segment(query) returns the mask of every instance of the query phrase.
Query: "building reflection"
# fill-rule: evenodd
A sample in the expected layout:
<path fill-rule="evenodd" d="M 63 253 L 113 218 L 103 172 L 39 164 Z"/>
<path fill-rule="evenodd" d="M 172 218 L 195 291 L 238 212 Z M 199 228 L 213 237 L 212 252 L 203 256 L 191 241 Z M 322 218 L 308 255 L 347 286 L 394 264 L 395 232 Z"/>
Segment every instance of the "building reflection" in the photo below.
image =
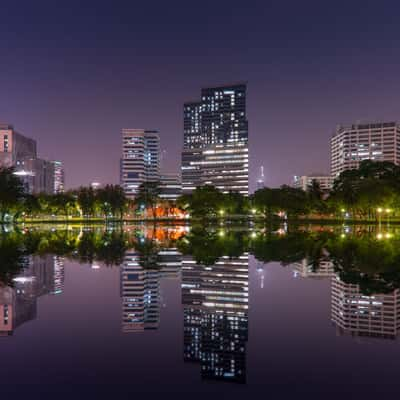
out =
<path fill-rule="evenodd" d="M 49 294 L 57 294 L 62 293 L 64 285 L 64 263 L 61 257 L 51 255 L 26 257 L 20 272 L 12 281 L 12 285 L 0 284 L 0 336 L 11 336 L 17 328 L 23 324 L 36 318 L 37 314 L 37 299 L 41 296 Z"/>
<path fill-rule="evenodd" d="M 141 332 L 145 330 L 157 329 L 160 322 L 160 308 L 161 300 L 160 283 L 161 279 L 172 278 L 179 278 L 182 261 L 182 257 L 176 248 L 161 249 L 155 253 L 142 254 L 134 250 L 128 251 L 121 266 L 121 286 L 122 308 L 122 331 L 126 333 Z"/>
<path fill-rule="evenodd" d="M 222 257 L 213 265 L 204 265 L 196 263 L 190 256 L 184 256 L 182 264 L 182 300 L 184 308 L 184 361 L 200 363 L 202 379 L 215 379 L 242 383 L 246 383 L 246 343 L 248 339 L 248 278 L 249 258 L 247 253 L 242 256 L 232 258 Z"/>
<path fill-rule="evenodd" d="M 322 279 L 330 278 L 335 275 L 335 271 L 333 262 L 327 259 L 316 262 L 318 263 L 312 262 L 309 258 L 305 258 L 301 261 L 293 264 L 294 276 L 297 277 L 307 278 Z"/>
<path fill-rule="evenodd" d="M 337 329 L 337 334 L 349 334 L 353 336 L 364 336 L 395 339 L 399 333 L 400 325 L 400 290 L 398 289 L 386 294 L 380 294 L 366 295 L 361 292 L 358 284 L 346 283 L 341 280 L 338 275 L 331 279 L 331 319 Z"/>

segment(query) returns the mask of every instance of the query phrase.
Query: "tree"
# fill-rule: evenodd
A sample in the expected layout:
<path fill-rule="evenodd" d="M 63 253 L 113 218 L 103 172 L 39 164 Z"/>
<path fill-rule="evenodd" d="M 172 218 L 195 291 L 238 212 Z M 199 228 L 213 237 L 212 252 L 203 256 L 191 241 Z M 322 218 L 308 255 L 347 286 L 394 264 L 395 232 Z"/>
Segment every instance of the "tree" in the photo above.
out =
<path fill-rule="evenodd" d="M 67 192 L 65 193 L 58 193 L 50 197 L 50 203 L 52 206 L 56 211 L 56 213 L 63 213 L 66 219 L 68 218 L 70 212 L 76 205 L 76 200 L 74 196 L 71 192 Z"/>
<path fill-rule="evenodd" d="M 110 214 L 115 217 L 118 213 L 122 220 L 123 214 L 126 207 L 128 201 L 123 190 L 121 186 L 117 185 L 106 185 L 105 187 L 98 190 L 96 196 L 99 206 L 103 212 L 106 217 Z"/>
<path fill-rule="evenodd" d="M 0 168 L 0 222 L 4 223 L 7 215 L 11 215 L 12 210 L 23 200 L 24 196 L 24 188 L 23 184 L 19 178 L 14 174 L 14 168 Z"/>
<path fill-rule="evenodd" d="M 94 191 L 92 187 L 82 187 L 78 189 L 77 194 L 77 201 L 78 205 L 80 208 L 83 215 L 87 218 L 94 215 L 95 210 L 96 200 L 96 196 Z"/>
<path fill-rule="evenodd" d="M 225 206 L 224 199 L 224 195 L 217 189 L 213 186 L 209 185 L 204 186 L 196 188 L 191 195 L 186 195 L 179 199 L 178 204 L 184 204 L 185 209 L 190 212 L 191 216 L 202 218 L 210 217 L 214 217 L 220 212 L 225 212 L 224 208 Z"/>
<path fill-rule="evenodd" d="M 154 219 L 156 218 L 156 209 L 157 205 L 160 200 L 160 195 L 161 191 L 159 182 L 143 182 L 139 187 L 134 200 L 135 205 L 140 209 L 145 208 L 150 208 Z"/>

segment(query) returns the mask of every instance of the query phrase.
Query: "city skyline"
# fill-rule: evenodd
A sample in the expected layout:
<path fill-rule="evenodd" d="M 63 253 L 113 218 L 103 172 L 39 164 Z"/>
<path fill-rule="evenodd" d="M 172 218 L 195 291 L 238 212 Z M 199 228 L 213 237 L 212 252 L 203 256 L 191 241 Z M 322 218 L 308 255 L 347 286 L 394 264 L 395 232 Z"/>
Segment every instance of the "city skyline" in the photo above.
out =
<path fill-rule="evenodd" d="M 395 16 L 398 5 L 387 7 L 371 4 L 362 8 L 352 5 L 292 4 L 292 12 L 288 15 L 285 5 L 269 5 L 259 2 L 248 8 L 230 5 L 228 15 L 224 3 L 193 5 L 193 11 L 180 6 L 175 14 L 170 5 L 159 5 L 159 12 L 155 18 L 148 5 L 111 7 L 101 2 L 96 4 L 96 19 L 92 15 L 92 9 L 72 4 L 57 9 L 55 5 L 35 6 L 27 2 L 25 23 L 21 24 L 21 8 L 8 3 L 2 11 L 6 17 L 0 29 L 2 39 L 0 46 L 8 61 L 1 66 L 0 86 L 7 95 L 0 100 L 0 120 L 11 123 L 27 135 L 42 143 L 44 158 L 64 160 L 70 189 L 93 181 L 117 183 L 119 176 L 119 133 L 123 127 L 155 128 L 161 132 L 161 148 L 167 150 L 166 172 L 179 171 L 179 154 L 182 143 L 182 103 L 197 97 L 198 88 L 245 79 L 248 83 L 248 118 L 250 122 L 250 190 L 254 190 L 260 165 L 264 165 L 267 187 L 289 183 L 293 175 L 313 171 L 329 172 L 329 147 L 325 145 L 338 124 L 356 121 L 395 120 L 399 117 L 396 86 L 398 60 L 395 43 L 399 36 Z M 305 157 L 299 149 L 313 155 Z"/>

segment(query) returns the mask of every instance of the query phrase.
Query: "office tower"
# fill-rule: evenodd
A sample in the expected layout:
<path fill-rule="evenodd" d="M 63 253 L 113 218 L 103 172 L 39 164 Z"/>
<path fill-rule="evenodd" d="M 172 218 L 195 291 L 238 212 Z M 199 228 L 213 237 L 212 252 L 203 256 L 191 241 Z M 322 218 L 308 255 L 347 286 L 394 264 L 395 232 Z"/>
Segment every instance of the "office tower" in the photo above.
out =
<path fill-rule="evenodd" d="M 364 295 L 361 291 L 358 284 L 345 283 L 337 275 L 331 279 L 331 316 L 332 322 L 336 325 L 338 334 L 343 334 L 347 333 L 356 336 L 369 336 L 394 339 L 398 335 L 400 327 L 400 290 L 396 288 L 393 292 L 384 294 Z"/>
<path fill-rule="evenodd" d="M 306 175 L 300 176 L 295 175 L 293 178 L 293 187 L 301 189 L 305 191 L 309 190 L 315 180 L 319 185 L 320 189 L 324 192 L 328 192 L 332 189 L 334 181 L 334 177 L 329 175 L 319 174 L 314 174 L 310 175 Z"/>
<path fill-rule="evenodd" d="M 54 188 L 55 184 L 54 179 L 54 163 L 38 158 L 28 158 L 17 162 L 15 169 L 15 174 L 20 178 L 24 185 L 26 193 L 36 194 L 41 193 L 54 194 Z"/>
<path fill-rule="evenodd" d="M 53 167 L 53 174 L 54 190 L 53 188 L 55 194 L 59 193 L 63 193 L 65 189 L 65 174 L 63 164 L 61 161 L 52 161 Z"/>
<path fill-rule="evenodd" d="M 248 339 L 248 254 L 246 253 L 239 257 L 222 257 L 213 265 L 202 265 L 197 263 L 189 256 L 184 256 L 182 262 L 182 301 L 184 308 L 184 360 L 188 362 L 198 362 L 201 366 L 201 372 L 203 379 L 217 379 L 242 383 L 246 382 L 246 343 Z"/>
<path fill-rule="evenodd" d="M 12 125 L 0 124 L 0 167 L 12 167 L 16 166 L 18 161 L 30 158 L 36 158 L 37 154 L 36 149 L 36 141 L 26 137 L 15 131 Z"/>
<path fill-rule="evenodd" d="M 359 123 L 348 126 L 339 126 L 331 139 L 331 175 L 336 178 L 341 172 L 351 169 L 357 169 L 361 161 L 368 159 L 378 161 L 389 161 L 400 165 L 400 125 L 395 122 L 380 122 L 378 123 L 369 123 L 363 124 Z"/>
<path fill-rule="evenodd" d="M 159 198 L 166 200 L 175 201 L 181 196 L 182 192 L 182 187 L 181 176 L 178 174 L 165 174 L 160 175 L 160 193 Z"/>
<path fill-rule="evenodd" d="M 265 183 L 264 168 L 262 165 L 260 168 L 260 174 L 258 179 L 257 180 L 257 190 L 262 189 L 265 187 Z"/>
<path fill-rule="evenodd" d="M 184 141 L 182 155 L 182 188 L 184 194 L 191 193 L 196 187 L 206 185 L 213 185 L 223 192 L 236 191 L 248 196 L 248 123 L 246 115 L 246 84 L 233 85 L 201 89 L 201 101 L 184 103 Z"/>
<path fill-rule="evenodd" d="M 127 333 L 130 332 L 139 332 L 150 329 L 157 329 L 159 324 L 160 312 L 160 300 L 159 287 L 160 269 L 143 268 L 140 264 L 141 256 L 134 251 L 128 251 L 125 256 L 123 265 L 121 265 L 121 286 L 122 308 L 122 331 Z"/>
<path fill-rule="evenodd" d="M 122 156 L 120 168 L 120 177 L 121 185 L 128 197 L 134 197 L 139 186 L 144 182 L 159 181 L 160 150 L 159 135 L 157 131 L 152 131 L 140 129 L 122 129 Z"/>

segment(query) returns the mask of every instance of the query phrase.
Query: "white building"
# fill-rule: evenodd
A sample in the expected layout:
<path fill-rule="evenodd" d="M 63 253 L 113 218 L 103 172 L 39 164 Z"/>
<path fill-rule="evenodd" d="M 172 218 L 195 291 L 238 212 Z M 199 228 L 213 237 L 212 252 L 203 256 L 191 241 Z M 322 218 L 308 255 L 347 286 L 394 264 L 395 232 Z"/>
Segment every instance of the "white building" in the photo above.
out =
<path fill-rule="evenodd" d="M 181 196 L 182 192 L 182 185 L 181 178 L 180 174 L 169 173 L 165 173 L 160 176 L 160 198 L 166 200 L 175 201 Z"/>
<path fill-rule="evenodd" d="M 339 126 L 331 140 L 331 175 L 337 177 L 341 172 L 351 169 L 357 169 L 361 161 L 368 159 L 378 161 L 389 161 L 400 165 L 400 125 L 395 122 L 378 122 L 380 123 L 355 124 L 348 126 Z"/>
<path fill-rule="evenodd" d="M 152 131 L 140 129 L 122 129 L 122 156 L 120 168 L 120 177 L 121 185 L 128 197 L 134 197 L 140 184 L 144 182 L 159 181 L 160 157 L 160 146 L 159 135 L 157 131 Z"/>
<path fill-rule="evenodd" d="M 293 181 L 293 187 L 301 189 L 307 192 L 314 181 L 318 182 L 319 185 L 322 191 L 327 191 L 331 190 L 334 182 L 334 177 L 329 175 L 317 174 L 312 175 L 294 176 Z"/>
<path fill-rule="evenodd" d="M 63 193 L 65 190 L 65 174 L 63 164 L 61 161 L 52 161 L 54 178 L 53 177 L 54 185 L 54 192 L 55 194 L 59 193 Z"/>

